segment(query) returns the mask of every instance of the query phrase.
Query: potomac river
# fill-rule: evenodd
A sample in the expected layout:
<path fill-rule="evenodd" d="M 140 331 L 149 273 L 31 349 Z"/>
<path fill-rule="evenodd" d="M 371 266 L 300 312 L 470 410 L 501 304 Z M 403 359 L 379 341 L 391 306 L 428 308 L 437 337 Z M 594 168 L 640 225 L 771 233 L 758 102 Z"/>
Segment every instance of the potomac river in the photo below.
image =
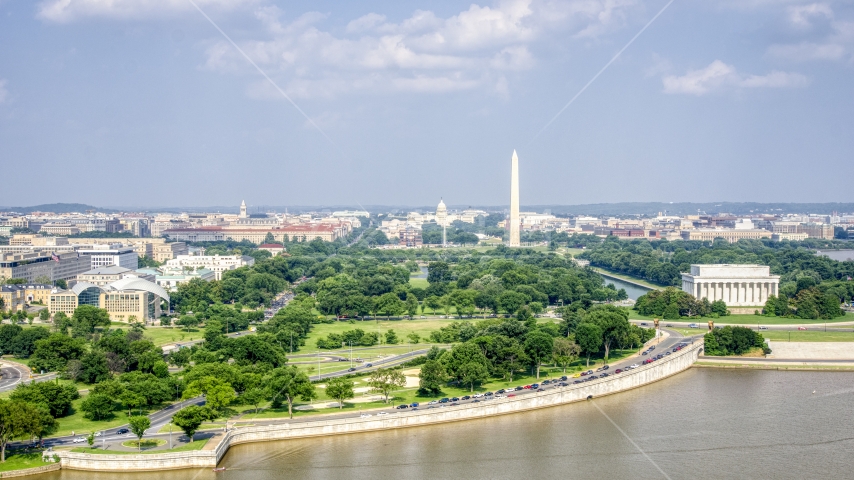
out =
<path fill-rule="evenodd" d="M 605 479 L 760 479 L 853 478 L 850 455 L 854 445 L 854 372 L 790 372 L 693 368 L 682 373 L 634 390 L 579 403 L 485 419 L 390 431 L 233 446 L 220 464 L 228 469 L 218 474 L 209 469 L 117 474 L 65 470 L 30 478 L 41 480 L 209 480 L 336 479 L 345 480 L 453 479 Z"/>

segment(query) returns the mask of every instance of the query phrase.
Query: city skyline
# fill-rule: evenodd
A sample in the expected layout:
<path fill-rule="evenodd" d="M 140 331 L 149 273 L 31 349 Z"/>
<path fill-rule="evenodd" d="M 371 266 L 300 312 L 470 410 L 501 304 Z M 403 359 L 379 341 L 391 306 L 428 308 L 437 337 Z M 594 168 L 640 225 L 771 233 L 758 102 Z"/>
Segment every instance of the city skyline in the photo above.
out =
<path fill-rule="evenodd" d="M 828 175 L 819 182 L 802 182 L 798 171 L 843 172 L 851 156 L 852 69 L 854 7 L 844 2 L 768 1 L 701 3 L 677 0 L 660 14 L 668 1 L 604 2 L 519 1 L 427 4 L 415 1 L 345 5 L 334 2 L 198 1 L 199 8 L 307 115 L 308 121 L 188 2 L 61 2 L 49 0 L 36 4 L 0 2 L 0 159 L 3 165 L 37 164 L 44 172 L 38 199 L 25 182 L 9 183 L 0 195 L 0 204 L 20 206 L 72 200 L 95 205 L 231 205 L 234 198 L 256 197 L 256 204 L 432 204 L 439 193 L 459 204 L 503 204 L 507 175 L 502 158 L 515 145 L 528 167 L 521 184 L 531 205 L 641 201 L 846 201 L 848 197 L 844 175 Z M 139 188 L 116 190 L 90 188 L 90 174 L 117 171 L 123 179 L 151 171 Z M 563 105 L 583 90 L 574 103 L 551 123 Z M 599 76 L 594 76 L 625 46 L 626 50 Z M 723 27 L 728 33 L 724 43 L 715 39 Z M 155 178 L 182 178 L 179 184 Z"/>

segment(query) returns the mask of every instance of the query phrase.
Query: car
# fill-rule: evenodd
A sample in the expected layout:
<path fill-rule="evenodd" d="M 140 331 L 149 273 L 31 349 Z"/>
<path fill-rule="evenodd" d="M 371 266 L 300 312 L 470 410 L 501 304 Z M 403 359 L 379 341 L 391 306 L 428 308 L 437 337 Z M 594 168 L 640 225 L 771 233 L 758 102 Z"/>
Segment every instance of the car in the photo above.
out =
<path fill-rule="evenodd" d="M 420 316 L 421 319 L 425 319 L 427 317 L 423 315 Z"/>
<path fill-rule="evenodd" d="M 622 371 L 624 370 L 617 368 L 619 369 L 616 369 L 614 373 L 617 374 L 624 372 Z"/>
<path fill-rule="evenodd" d="M 478 399 L 474 399 L 471 403 L 478 403 L 482 401 Z"/>
<path fill-rule="evenodd" d="M 630 366 L 630 368 L 635 369 L 635 368 L 639 368 L 641 366 L 637 364 L 634 364 Z"/>
<path fill-rule="evenodd" d="M 551 380 L 547 380 L 549 379 L 542 381 L 542 385 L 547 385 L 551 383 Z"/>
<path fill-rule="evenodd" d="M 103 435 L 103 432 L 99 431 L 97 432 L 95 432 L 94 435 L 95 437 L 99 437 Z"/>
<path fill-rule="evenodd" d="M 541 388 L 536 391 L 538 392 L 544 392 L 545 390 Z"/>
<path fill-rule="evenodd" d="M 655 349 L 656 347 L 653 345 L 652 344 L 649 348 L 650 351 Z"/>
<path fill-rule="evenodd" d="M 121 428 L 115 432 L 119 435 L 123 434 L 127 434 L 129 433 L 129 429 L 125 428 Z"/>
<path fill-rule="evenodd" d="M 606 365 L 602 367 L 602 370 L 609 370 L 610 366 L 608 365 Z"/>
<path fill-rule="evenodd" d="M 338 358 L 338 361 L 341 362 L 345 362 L 348 360 L 345 358 Z"/>
<path fill-rule="evenodd" d="M 441 404 L 449 403 L 450 399 L 446 397 L 439 400 L 440 405 Z"/>
<path fill-rule="evenodd" d="M 524 390 L 524 387 L 520 386 L 518 386 L 513 390 L 518 391 Z"/>
<path fill-rule="evenodd" d="M 513 394 L 509 394 L 508 393 L 507 398 L 514 397 L 517 395 Z"/>
<path fill-rule="evenodd" d="M 573 375 L 572 378 L 580 378 L 581 376 L 581 374 L 579 373 L 577 373 Z"/>
<path fill-rule="evenodd" d="M 438 401 L 437 400 L 433 400 L 428 402 L 428 405 L 434 405 L 438 403 Z"/>
<path fill-rule="evenodd" d="M 584 377 L 582 376 L 587 376 L 588 374 L 588 372 L 584 371 L 586 372 L 582 372 L 581 371 L 580 376 Z"/>
<path fill-rule="evenodd" d="M 388 413 L 386 412 L 380 412 L 376 415 L 381 416 L 388 415 Z M 415 410 L 417 409 L 412 409 Z"/>
<path fill-rule="evenodd" d="M 648 353 L 647 351 L 643 351 L 642 354 L 643 356 L 644 354 L 644 356 L 648 354 Z"/>
<path fill-rule="evenodd" d="M 588 369 L 587 374 L 592 374 L 594 373 L 593 370 L 589 370 Z"/>
<path fill-rule="evenodd" d="M 665 327 L 671 327 L 674 325 L 670 324 L 666 324 Z"/>
<path fill-rule="evenodd" d="M 414 402 L 410 404 L 410 407 L 414 408 L 419 406 L 419 403 L 418 402 Z"/>
<path fill-rule="evenodd" d="M 801 326 L 800 327 L 799 325 L 798 330 L 807 330 L 807 327 Z"/>
<path fill-rule="evenodd" d="M 567 376 L 564 376 L 560 377 L 560 380 L 563 381 L 567 381 L 568 379 L 568 377 Z"/>
<path fill-rule="evenodd" d="M 600 376 L 600 378 L 604 378 L 609 376 L 609 374 L 607 373 L 602 373 Z"/>
<path fill-rule="evenodd" d="M 81 443 L 86 442 L 86 438 L 84 437 L 77 437 L 72 440 L 74 444 L 75 443 Z"/>
<path fill-rule="evenodd" d="M 466 395 L 462 397 L 461 396 L 461 400 L 467 400 L 471 399 L 471 396 L 467 395 Z"/>
<path fill-rule="evenodd" d="M 538 384 L 532 384 L 531 387 L 531 389 L 536 389 L 540 387 L 540 385 Z"/>
<path fill-rule="evenodd" d="M 641 321 L 640 326 L 647 326 L 647 323 L 646 322 L 642 322 Z"/>
<path fill-rule="evenodd" d="M 401 404 L 394 408 L 399 409 L 405 409 L 410 407 L 406 404 Z"/>
<path fill-rule="evenodd" d="M 671 355 L 671 352 L 665 352 L 664 355 L 667 356 Z"/>
<path fill-rule="evenodd" d="M 595 371 L 598 372 L 603 371 L 604 369 L 604 367 L 600 367 Z"/>
<path fill-rule="evenodd" d="M 768 330 L 768 327 L 766 326 L 759 326 L 759 330 Z"/>
<path fill-rule="evenodd" d="M 506 392 L 506 390 L 504 389 L 500 389 L 495 392 L 498 394 L 502 394 Z"/>
<path fill-rule="evenodd" d="M 456 402 L 460 400 L 458 397 L 453 397 L 449 400 L 452 402 Z"/>
<path fill-rule="evenodd" d="M 527 389 L 531 389 L 531 385 L 526 385 L 522 388 Z"/>
<path fill-rule="evenodd" d="M 492 392 L 486 392 L 485 391 L 484 396 L 490 397 L 488 396 L 492 396 L 495 394 Z"/>
<path fill-rule="evenodd" d="M 352 372 L 356 370 L 356 368 L 355 367 L 351 367 L 346 371 L 351 372 Z"/>
<path fill-rule="evenodd" d="M 562 382 L 558 384 L 559 386 L 564 387 L 568 386 L 569 384 L 565 382 Z"/>
<path fill-rule="evenodd" d="M 410 410 L 412 411 L 416 411 L 420 409 L 417 407 L 415 407 Z"/>
<path fill-rule="evenodd" d="M 360 418 L 367 418 L 373 416 L 370 414 L 366 413 L 362 413 L 360 416 Z"/>
<path fill-rule="evenodd" d="M 473 395 L 473 398 L 477 399 L 480 398 L 484 397 L 484 394 L 480 393 Z"/>
<path fill-rule="evenodd" d="M 690 325 L 689 323 L 689 328 L 696 329 L 694 328 L 699 328 L 699 325 L 695 323 L 691 323 Z"/>
<path fill-rule="evenodd" d="M 371 364 L 373 363 L 368 363 L 364 366 L 367 368 L 374 366 Z"/>

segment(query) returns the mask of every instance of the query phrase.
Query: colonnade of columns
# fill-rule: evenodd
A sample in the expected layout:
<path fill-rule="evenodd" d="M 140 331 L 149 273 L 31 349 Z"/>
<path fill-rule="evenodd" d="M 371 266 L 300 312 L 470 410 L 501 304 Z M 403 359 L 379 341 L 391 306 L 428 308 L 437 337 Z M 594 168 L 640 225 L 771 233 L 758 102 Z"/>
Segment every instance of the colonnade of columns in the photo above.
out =
<path fill-rule="evenodd" d="M 779 296 L 778 282 L 760 281 L 701 281 L 693 284 L 695 298 L 707 298 L 710 302 L 722 300 L 728 305 L 747 305 L 754 306 L 763 305 L 771 295 Z"/>

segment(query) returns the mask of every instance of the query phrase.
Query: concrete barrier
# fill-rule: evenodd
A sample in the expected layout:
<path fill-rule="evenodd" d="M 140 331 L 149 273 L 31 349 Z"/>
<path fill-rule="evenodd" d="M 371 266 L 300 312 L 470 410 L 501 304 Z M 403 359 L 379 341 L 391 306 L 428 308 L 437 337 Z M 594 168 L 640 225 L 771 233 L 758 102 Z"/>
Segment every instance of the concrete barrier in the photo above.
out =
<path fill-rule="evenodd" d="M 651 364 L 603 379 L 551 389 L 543 392 L 493 400 L 472 404 L 414 411 L 404 411 L 366 418 L 349 418 L 287 423 L 265 426 L 239 428 L 226 433 L 215 447 L 201 451 L 140 455 L 114 455 L 59 452 L 62 468 L 105 471 L 163 470 L 183 468 L 215 467 L 231 446 L 236 444 L 356 433 L 423 426 L 482 418 L 562 405 L 630 390 L 668 377 L 688 369 L 696 361 L 703 346 L 702 342 L 696 342 L 684 349 Z"/>
<path fill-rule="evenodd" d="M 56 464 L 51 464 L 42 466 L 25 469 L 7 471 L 0 473 L 0 478 L 8 478 L 26 476 L 31 475 L 35 475 L 45 473 L 52 471 L 59 470 L 62 466 L 58 463 L 54 463 Z"/>

